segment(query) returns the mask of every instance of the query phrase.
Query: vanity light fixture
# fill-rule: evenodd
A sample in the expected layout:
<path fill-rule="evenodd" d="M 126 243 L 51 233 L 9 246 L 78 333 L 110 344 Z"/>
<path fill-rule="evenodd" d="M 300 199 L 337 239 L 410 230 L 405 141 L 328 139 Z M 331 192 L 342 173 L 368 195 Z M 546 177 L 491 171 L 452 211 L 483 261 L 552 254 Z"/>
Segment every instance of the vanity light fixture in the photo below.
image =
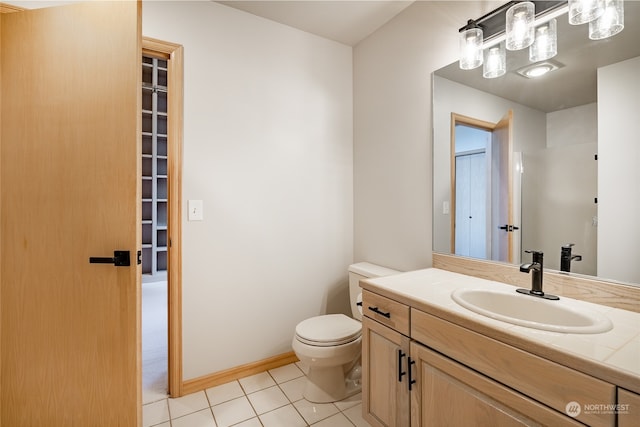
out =
<path fill-rule="evenodd" d="M 505 42 L 502 42 L 497 45 L 488 48 L 483 51 L 483 78 L 494 78 L 502 76 L 506 73 L 506 61 Z"/>
<path fill-rule="evenodd" d="M 535 28 L 535 40 L 529 49 L 529 57 L 530 61 L 535 62 L 542 61 L 554 57 L 557 53 L 557 22 L 555 18 Z"/>
<path fill-rule="evenodd" d="M 483 62 L 483 55 L 482 51 L 483 41 L 483 30 L 472 22 L 474 21 L 469 21 L 468 28 L 460 32 L 459 42 L 460 48 L 460 68 L 464 70 L 469 70 L 479 67 Z"/>
<path fill-rule="evenodd" d="M 590 22 L 589 23 L 589 38 L 593 40 L 598 40 L 610 37 L 622 31 L 624 27 L 624 4 L 623 0 L 606 0 L 604 12 L 600 17 Z"/>
<path fill-rule="evenodd" d="M 572 25 L 578 25 L 590 22 L 601 16 L 604 12 L 604 0 L 569 0 L 568 3 L 569 8 L 568 13 L 569 23 Z"/>
<path fill-rule="evenodd" d="M 501 64 L 498 60 L 500 49 L 499 44 L 505 42 L 506 50 L 516 50 L 530 47 L 529 57 L 532 62 L 545 61 L 557 55 L 557 41 L 556 18 L 567 13 L 571 24 L 589 23 L 589 37 L 594 40 L 610 37 L 620 32 L 624 27 L 624 0 L 569 0 L 565 1 L 511 1 L 475 20 L 469 20 L 467 25 L 459 29 L 460 36 L 460 68 L 466 70 L 477 68 L 490 58 L 493 62 L 483 67 L 483 77 L 494 78 L 506 74 L 495 67 L 494 63 Z M 497 46 L 499 49 L 490 49 Z"/>
<path fill-rule="evenodd" d="M 530 46 L 534 40 L 534 31 L 535 7 L 534 2 L 526 1 L 515 4 L 508 9 L 506 13 L 506 48 L 513 51 L 522 49 Z"/>

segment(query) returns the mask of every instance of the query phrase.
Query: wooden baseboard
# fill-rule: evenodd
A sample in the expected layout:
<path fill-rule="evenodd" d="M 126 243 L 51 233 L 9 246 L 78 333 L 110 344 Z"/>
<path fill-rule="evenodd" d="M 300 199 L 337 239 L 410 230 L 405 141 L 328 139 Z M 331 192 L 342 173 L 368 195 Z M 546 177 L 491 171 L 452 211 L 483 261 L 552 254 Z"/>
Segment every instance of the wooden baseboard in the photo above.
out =
<path fill-rule="evenodd" d="M 640 287 L 633 286 L 599 279 L 556 272 L 544 272 L 544 290 L 549 293 L 640 313 Z M 433 253 L 433 267 L 472 276 L 504 283 L 520 287 L 528 288 L 532 285 L 530 276 L 520 273 L 519 266 L 502 263 L 443 254 Z"/>
<path fill-rule="evenodd" d="M 286 353 L 255 362 L 243 365 L 189 380 L 183 382 L 182 390 L 182 395 L 189 394 L 200 391 L 235 380 L 263 372 L 292 363 L 299 361 L 294 352 Z"/>

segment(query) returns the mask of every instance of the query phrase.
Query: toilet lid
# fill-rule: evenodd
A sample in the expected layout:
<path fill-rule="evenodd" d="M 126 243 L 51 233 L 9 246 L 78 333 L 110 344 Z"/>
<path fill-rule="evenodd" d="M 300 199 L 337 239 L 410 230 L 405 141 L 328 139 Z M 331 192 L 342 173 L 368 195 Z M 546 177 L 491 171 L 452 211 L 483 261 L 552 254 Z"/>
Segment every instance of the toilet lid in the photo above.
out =
<path fill-rule="evenodd" d="M 296 327 L 296 337 L 302 342 L 309 345 L 320 346 L 334 346 L 348 343 L 355 340 L 361 336 L 361 323 L 342 314 L 330 314 L 309 318 L 299 323 Z"/>

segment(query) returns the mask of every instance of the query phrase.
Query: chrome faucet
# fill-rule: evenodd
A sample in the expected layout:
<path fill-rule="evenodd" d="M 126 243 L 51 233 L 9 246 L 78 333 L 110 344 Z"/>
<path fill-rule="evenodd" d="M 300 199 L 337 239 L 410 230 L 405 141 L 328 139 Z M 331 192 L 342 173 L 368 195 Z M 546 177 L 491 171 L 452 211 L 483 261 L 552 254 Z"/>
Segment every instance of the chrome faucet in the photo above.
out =
<path fill-rule="evenodd" d="M 551 300 L 559 300 L 559 297 L 549 294 L 545 294 L 543 291 L 543 252 L 539 251 L 524 251 L 527 253 L 532 253 L 532 263 L 524 264 L 520 265 L 520 271 L 526 273 L 532 272 L 532 286 L 531 290 L 520 288 L 515 291 L 524 294 L 538 297 Z"/>

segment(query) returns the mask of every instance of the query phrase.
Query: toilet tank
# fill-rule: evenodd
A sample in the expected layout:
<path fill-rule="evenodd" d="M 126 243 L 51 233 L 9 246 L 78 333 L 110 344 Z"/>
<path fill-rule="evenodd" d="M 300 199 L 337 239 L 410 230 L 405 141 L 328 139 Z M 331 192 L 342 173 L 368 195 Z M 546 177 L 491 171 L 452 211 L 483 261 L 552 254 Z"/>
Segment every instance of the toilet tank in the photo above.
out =
<path fill-rule="evenodd" d="M 362 279 L 373 278 L 392 275 L 400 273 L 400 271 L 395 270 L 384 267 L 366 262 L 360 262 L 349 266 L 349 285 L 350 301 L 353 318 L 357 320 L 361 321 L 362 317 L 362 307 L 358 307 L 356 303 L 362 300 L 361 294 L 362 290 L 359 285 L 359 281 Z"/>

